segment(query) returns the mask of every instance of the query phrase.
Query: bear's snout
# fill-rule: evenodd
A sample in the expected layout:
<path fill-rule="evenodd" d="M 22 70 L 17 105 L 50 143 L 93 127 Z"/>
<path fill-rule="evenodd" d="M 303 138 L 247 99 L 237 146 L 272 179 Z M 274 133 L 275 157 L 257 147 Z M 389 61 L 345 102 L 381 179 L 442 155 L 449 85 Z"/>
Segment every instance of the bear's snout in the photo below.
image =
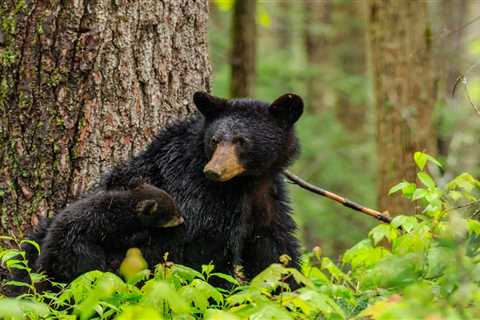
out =
<path fill-rule="evenodd" d="M 233 143 L 225 142 L 219 144 L 216 148 L 209 162 L 205 166 L 203 171 L 208 178 L 215 181 L 224 182 L 229 180 L 237 176 L 246 171 L 246 170 L 240 161 L 237 154 L 236 147 Z"/>

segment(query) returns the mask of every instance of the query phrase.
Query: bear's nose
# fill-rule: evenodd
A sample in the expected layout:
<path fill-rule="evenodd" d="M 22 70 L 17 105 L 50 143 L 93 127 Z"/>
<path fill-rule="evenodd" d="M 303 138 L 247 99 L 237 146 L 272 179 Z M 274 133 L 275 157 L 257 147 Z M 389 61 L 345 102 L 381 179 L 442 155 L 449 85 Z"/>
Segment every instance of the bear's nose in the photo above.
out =
<path fill-rule="evenodd" d="M 208 178 L 215 181 L 219 180 L 221 175 L 220 173 L 213 170 L 207 169 L 203 171 L 207 177 Z"/>

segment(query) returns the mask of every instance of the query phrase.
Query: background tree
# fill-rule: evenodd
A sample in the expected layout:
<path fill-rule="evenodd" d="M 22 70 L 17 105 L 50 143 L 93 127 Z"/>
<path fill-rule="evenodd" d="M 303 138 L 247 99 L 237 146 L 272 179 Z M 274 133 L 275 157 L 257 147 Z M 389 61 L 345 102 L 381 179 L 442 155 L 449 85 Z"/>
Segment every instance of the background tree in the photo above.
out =
<path fill-rule="evenodd" d="M 394 213 L 414 212 L 411 204 L 400 196 L 388 197 L 389 189 L 403 179 L 411 181 L 415 180 L 416 172 L 415 164 L 412 160 L 414 151 L 422 150 L 435 155 L 435 135 L 432 124 L 432 113 L 435 101 L 432 70 L 431 46 L 432 42 L 432 33 L 428 18 L 427 3 L 423 1 L 369 0 L 369 24 L 368 29 L 370 44 L 370 53 L 373 75 L 377 121 L 377 150 L 379 170 L 379 187 L 378 192 L 379 208 Z"/>
<path fill-rule="evenodd" d="M 207 1 L 145 0 L 132 2 L 104 1 L 19 1 L 7 0 L 0 3 L 1 34 L 0 41 L 0 149 L 1 174 L 0 178 L 1 216 L 0 235 L 9 232 L 19 233 L 31 223 L 35 224 L 40 216 L 50 215 L 77 196 L 114 163 L 131 156 L 148 142 L 154 132 L 172 118 L 182 116 L 192 111 L 191 98 L 193 91 L 200 89 L 209 89 L 210 70 L 207 55 L 206 29 L 208 8 Z"/>
<path fill-rule="evenodd" d="M 254 96 L 255 91 L 256 73 L 256 47 L 257 37 L 256 14 L 256 0 L 234 1 L 232 27 L 232 36 L 231 40 L 232 45 L 231 54 L 231 72 L 230 97 L 241 97 Z"/>
<path fill-rule="evenodd" d="M 331 23 L 331 11 L 332 3 L 326 1 L 304 0 L 304 36 L 306 60 L 309 66 L 306 87 L 306 98 L 307 106 L 313 111 L 317 112 L 324 111 L 325 107 L 325 96 L 328 86 L 325 75 L 328 71 L 325 66 L 329 66 L 328 61 L 330 61 L 330 51 L 329 34 Z"/>

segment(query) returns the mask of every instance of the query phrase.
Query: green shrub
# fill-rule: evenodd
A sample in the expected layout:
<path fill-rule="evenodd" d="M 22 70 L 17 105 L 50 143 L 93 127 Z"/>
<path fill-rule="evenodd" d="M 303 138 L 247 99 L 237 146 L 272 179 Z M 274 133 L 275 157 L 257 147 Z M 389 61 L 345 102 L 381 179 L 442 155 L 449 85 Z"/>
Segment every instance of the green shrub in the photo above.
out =
<path fill-rule="evenodd" d="M 248 283 L 242 283 L 234 277 L 216 272 L 213 265 L 203 266 L 201 272 L 166 260 L 151 271 L 142 272 L 134 280 L 127 283 L 115 274 L 96 271 L 86 273 L 68 285 L 54 284 L 61 290 L 57 293 L 35 291 L 35 283 L 45 281 L 45 275 L 31 273 L 32 283 L 9 283 L 30 287 L 30 293 L 14 298 L 0 298 L 0 319 L 106 319 L 115 318 L 123 320 L 160 319 L 412 319 L 480 319 L 480 224 L 474 217 L 480 213 L 479 191 L 480 182 L 466 173 L 441 186 L 437 185 L 426 170 L 428 163 L 440 165 L 436 160 L 423 153 L 417 153 L 414 158 L 419 168 L 418 183 L 404 181 L 392 188 L 391 193 L 400 192 L 406 197 L 416 202 L 421 209 L 421 214 L 395 217 L 391 224 L 381 224 L 372 229 L 367 238 L 345 252 L 341 261 L 337 263 L 322 255 L 320 247 L 303 256 L 301 270 L 286 267 L 287 260 L 284 256 L 279 263 L 271 265 Z M 4 248 L 0 254 L 2 264 L 8 268 L 20 268 L 31 272 L 20 250 Z M 217 278 L 232 284 L 229 290 L 212 286 L 208 281 Z M 302 287 L 292 292 L 285 281 L 294 278 Z"/>

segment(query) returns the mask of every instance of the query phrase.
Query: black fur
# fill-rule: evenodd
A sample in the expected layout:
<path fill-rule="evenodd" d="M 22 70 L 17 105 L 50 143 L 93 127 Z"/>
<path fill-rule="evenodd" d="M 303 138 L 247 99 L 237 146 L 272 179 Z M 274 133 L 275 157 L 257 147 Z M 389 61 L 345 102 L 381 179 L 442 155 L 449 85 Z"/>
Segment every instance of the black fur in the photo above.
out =
<path fill-rule="evenodd" d="M 156 233 L 158 229 L 175 220 L 180 221 L 178 212 L 173 201 L 164 191 L 147 184 L 142 184 L 130 190 L 114 191 L 105 191 L 101 190 L 75 202 L 57 214 L 49 223 L 42 226 L 32 239 L 41 242 L 41 253 L 36 260 L 34 255 L 29 254 L 29 261 L 34 261 L 34 270 L 45 271 L 47 275 L 57 281 L 63 282 L 70 281 L 82 273 L 92 270 L 116 271 L 117 265 L 112 265 L 112 261 L 120 262 L 124 256 L 127 249 L 145 241 L 150 233 Z"/>
<path fill-rule="evenodd" d="M 303 112 L 303 103 L 300 97 L 292 94 L 284 95 L 270 105 L 259 101 L 247 99 L 226 100 L 210 96 L 205 93 L 195 93 L 194 100 L 202 114 L 173 124 L 160 131 L 154 140 L 144 152 L 126 163 L 115 168 L 102 179 L 99 188 L 109 190 L 121 190 L 132 179 L 145 179 L 154 185 L 165 190 L 173 197 L 185 219 L 185 229 L 173 232 L 149 233 L 149 241 L 139 246 L 150 265 L 163 261 L 163 254 L 168 251 L 171 260 L 196 268 L 213 261 L 218 271 L 232 272 L 234 265 L 243 265 L 246 276 L 250 278 L 272 263 L 277 262 L 280 255 L 287 254 L 292 258 L 293 266 L 298 264 L 298 243 L 293 234 L 296 227 L 291 215 L 286 188 L 281 173 L 297 155 L 299 148 L 293 125 Z M 204 174 L 203 170 L 217 144 L 223 142 L 235 143 L 240 161 L 247 170 L 243 174 L 225 182 L 210 181 Z"/>

